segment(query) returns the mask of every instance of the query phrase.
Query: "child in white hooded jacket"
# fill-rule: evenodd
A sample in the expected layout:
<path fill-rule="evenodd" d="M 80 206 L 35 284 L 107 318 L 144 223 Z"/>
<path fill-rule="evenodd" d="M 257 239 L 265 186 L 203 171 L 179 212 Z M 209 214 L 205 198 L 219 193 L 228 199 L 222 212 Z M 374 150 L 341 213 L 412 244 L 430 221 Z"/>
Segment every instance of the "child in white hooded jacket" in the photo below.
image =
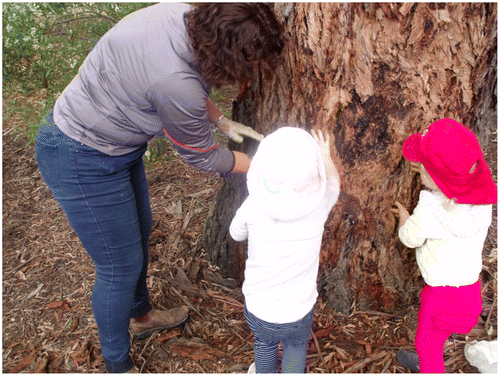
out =
<path fill-rule="evenodd" d="M 330 139 L 320 131 L 313 132 L 313 136 L 301 128 L 283 127 L 268 136 L 261 142 L 250 167 L 247 177 L 249 195 L 237 212 L 230 226 L 230 234 L 237 241 L 248 240 L 248 257 L 246 264 L 243 291 L 245 298 L 245 317 L 255 337 L 254 359 L 257 373 L 272 373 L 278 370 L 278 345 L 283 342 L 282 372 L 304 373 L 308 342 L 313 318 L 313 308 L 318 295 L 316 285 L 322 236 L 325 222 L 339 195 L 340 189 L 340 180 L 338 172 L 330 156 Z"/>

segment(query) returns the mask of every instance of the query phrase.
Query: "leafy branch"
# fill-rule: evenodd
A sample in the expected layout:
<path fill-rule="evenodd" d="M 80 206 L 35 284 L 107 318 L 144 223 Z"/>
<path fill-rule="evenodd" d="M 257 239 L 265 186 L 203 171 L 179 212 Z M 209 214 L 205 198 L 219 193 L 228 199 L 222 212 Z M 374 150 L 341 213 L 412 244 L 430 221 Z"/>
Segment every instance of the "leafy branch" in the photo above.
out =
<path fill-rule="evenodd" d="M 85 16 L 79 17 L 68 20 L 62 21 L 60 21 L 55 25 L 59 24 L 63 24 L 71 22 L 85 19 L 102 18 L 106 19 L 116 24 L 118 21 L 108 16 L 100 14 L 95 14 L 97 15 Z"/>

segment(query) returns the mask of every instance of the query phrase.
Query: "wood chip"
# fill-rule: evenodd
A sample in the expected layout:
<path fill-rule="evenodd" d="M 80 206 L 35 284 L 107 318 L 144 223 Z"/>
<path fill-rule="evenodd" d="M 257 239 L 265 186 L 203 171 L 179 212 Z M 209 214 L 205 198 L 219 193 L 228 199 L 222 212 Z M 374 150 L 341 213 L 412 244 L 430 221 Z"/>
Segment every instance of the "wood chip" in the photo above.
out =
<path fill-rule="evenodd" d="M 205 360 L 215 360 L 219 358 L 222 358 L 227 356 L 225 352 L 219 350 L 211 347 L 199 339 L 195 338 L 189 340 L 182 338 L 174 339 L 169 341 L 167 345 L 176 355 L 192 359 L 196 361 Z"/>
<path fill-rule="evenodd" d="M 36 351 L 32 351 L 24 356 L 9 372 L 10 373 L 17 373 L 24 369 L 25 367 L 29 365 L 35 360 L 36 356 Z"/>

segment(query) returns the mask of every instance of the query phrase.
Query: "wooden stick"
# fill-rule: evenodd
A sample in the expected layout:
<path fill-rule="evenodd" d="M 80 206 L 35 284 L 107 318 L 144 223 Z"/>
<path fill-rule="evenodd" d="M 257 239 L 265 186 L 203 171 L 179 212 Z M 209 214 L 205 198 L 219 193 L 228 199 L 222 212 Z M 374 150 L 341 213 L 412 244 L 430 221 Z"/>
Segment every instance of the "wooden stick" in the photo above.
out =
<path fill-rule="evenodd" d="M 319 343 L 315 335 L 313 330 L 311 328 L 311 332 L 317 351 L 318 355 L 319 355 L 324 368 L 327 370 L 327 367 L 319 345 Z"/>
<path fill-rule="evenodd" d="M 369 363 L 381 358 L 387 355 L 387 352 L 383 351 L 383 352 L 377 354 L 373 354 L 373 356 L 369 358 L 363 360 L 353 365 L 344 371 L 342 372 L 345 373 L 352 373 L 355 371 L 359 370 Z"/>

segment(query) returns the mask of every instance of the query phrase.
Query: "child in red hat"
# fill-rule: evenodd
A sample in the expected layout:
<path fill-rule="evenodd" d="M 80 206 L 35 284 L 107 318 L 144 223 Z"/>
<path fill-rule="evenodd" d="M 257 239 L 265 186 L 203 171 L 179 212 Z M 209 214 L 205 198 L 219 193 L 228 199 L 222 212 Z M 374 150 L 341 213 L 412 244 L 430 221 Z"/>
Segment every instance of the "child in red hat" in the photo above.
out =
<path fill-rule="evenodd" d="M 421 300 L 415 344 L 417 354 L 403 350 L 398 353 L 398 360 L 410 369 L 424 373 L 444 373 L 443 351 L 445 342 L 452 333 L 466 334 L 476 325 L 482 309 L 481 284 L 479 277 L 482 267 L 482 250 L 492 218 L 492 204 L 497 203 L 497 188 L 475 135 L 465 126 L 451 119 L 442 119 L 432 124 L 423 132 L 408 137 L 403 144 L 403 156 L 412 163 L 412 171 L 420 173 L 423 185 L 431 190 L 421 190 L 418 204 L 411 215 L 399 202 L 395 203 L 398 209 L 392 209 L 399 218 L 399 237 L 403 244 L 410 248 L 416 248 L 417 263 L 426 284 L 420 295 Z"/>

